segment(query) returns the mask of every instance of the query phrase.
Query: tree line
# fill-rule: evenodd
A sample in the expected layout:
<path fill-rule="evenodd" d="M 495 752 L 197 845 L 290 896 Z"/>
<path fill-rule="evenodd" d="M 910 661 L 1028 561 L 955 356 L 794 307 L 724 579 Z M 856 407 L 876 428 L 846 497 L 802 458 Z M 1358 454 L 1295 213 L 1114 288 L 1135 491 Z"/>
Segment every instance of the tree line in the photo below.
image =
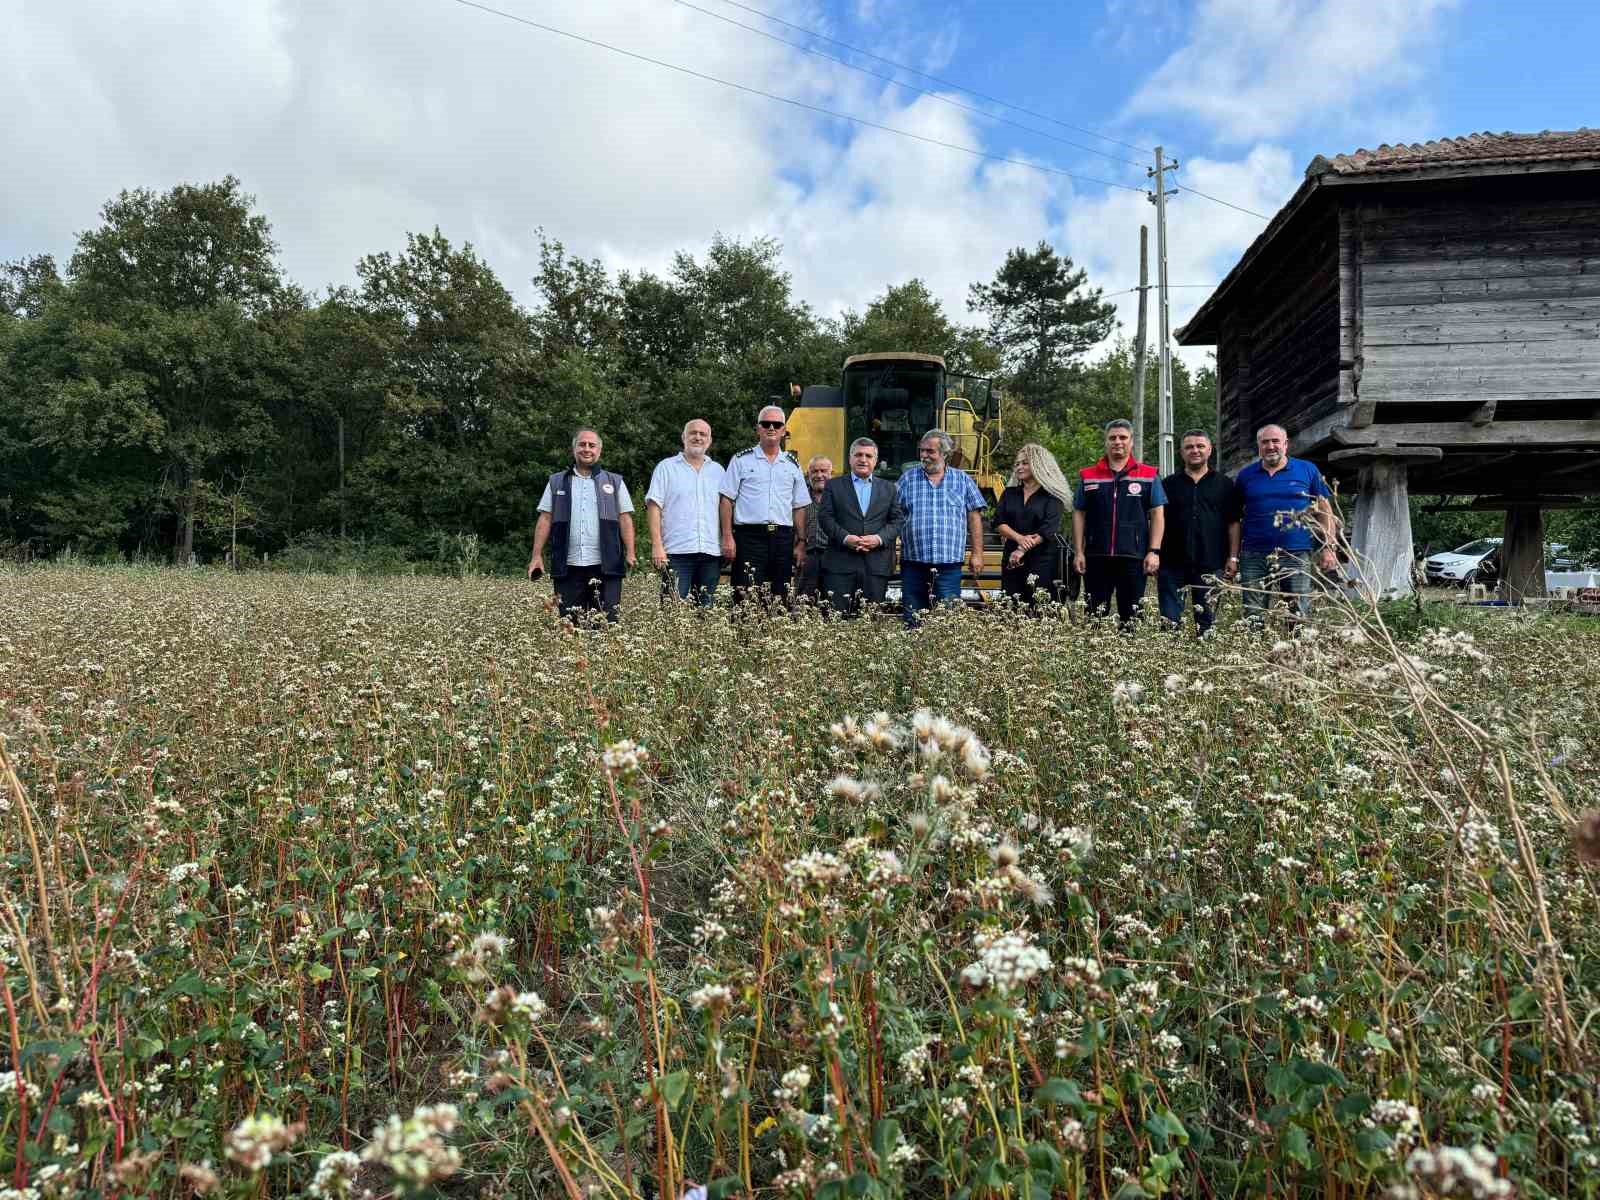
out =
<path fill-rule="evenodd" d="M 284 276 L 269 221 L 234 177 L 219 182 L 123 192 L 102 208 L 98 226 L 80 235 L 64 270 L 47 254 L 0 266 L 0 550 L 14 558 L 58 555 L 247 562 L 265 555 L 292 565 L 454 565 L 467 553 L 481 569 L 515 569 L 524 562 L 541 478 L 566 462 L 573 427 L 590 423 L 605 436 L 607 464 L 641 489 L 654 462 L 677 449 L 679 429 L 694 415 L 711 421 L 722 459 L 748 442 L 757 408 L 793 383 L 837 382 L 846 355 L 888 349 L 944 354 L 952 369 L 994 376 L 1005 394 L 1006 443 L 1041 440 L 1070 468 L 1098 457 L 1102 422 L 1127 413 L 1135 365 L 1124 338 L 1088 358 L 1116 330 L 1112 308 L 1082 270 L 1045 243 L 1011 250 L 991 278 L 970 285 L 967 314 L 951 315 L 920 278 L 889 285 L 866 308 L 824 317 L 796 298 L 776 240 L 714 237 L 703 253 L 679 252 L 666 272 L 611 272 L 542 233 L 533 307 L 522 306 L 478 253 L 435 229 L 359 259 L 354 284 L 312 293 Z M 1177 428 L 1214 424 L 1214 375 L 1173 362 Z M 1147 394 L 1155 395 L 1153 352 Z"/>

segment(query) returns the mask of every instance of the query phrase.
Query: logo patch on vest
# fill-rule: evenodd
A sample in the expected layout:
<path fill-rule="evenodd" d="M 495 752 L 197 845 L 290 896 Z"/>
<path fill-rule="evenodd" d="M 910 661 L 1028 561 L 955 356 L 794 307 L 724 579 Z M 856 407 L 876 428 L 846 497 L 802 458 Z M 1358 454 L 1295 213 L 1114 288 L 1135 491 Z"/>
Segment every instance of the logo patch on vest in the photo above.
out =
<path fill-rule="evenodd" d="M 1082 485 L 1086 491 L 1093 490 L 1097 490 L 1100 485 L 1097 483 L 1091 482 L 1087 482 Z"/>
<path fill-rule="evenodd" d="M 1133 495 L 1139 495 L 1142 490 L 1142 485 L 1137 481 L 1128 483 L 1128 494 Z"/>
<path fill-rule="evenodd" d="M 602 485 L 602 491 L 608 495 L 614 493 L 614 486 L 608 483 Z"/>

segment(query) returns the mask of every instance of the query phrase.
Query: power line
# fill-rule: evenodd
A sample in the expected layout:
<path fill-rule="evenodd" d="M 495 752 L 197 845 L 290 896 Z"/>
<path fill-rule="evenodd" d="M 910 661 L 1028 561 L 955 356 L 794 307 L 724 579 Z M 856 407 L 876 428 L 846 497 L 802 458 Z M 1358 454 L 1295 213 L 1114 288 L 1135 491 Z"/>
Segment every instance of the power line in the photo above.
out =
<path fill-rule="evenodd" d="M 725 4 L 798 32 L 936 83 L 940 86 L 960 91 L 990 103 L 1090 136 L 1142 153 L 1153 153 L 1150 148 L 1132 144 L 1091 129 L 1071 124 L 1045 114 L 1036 112 L 925 72 L 775 16 L 736 0 L 720 0 Z"/>
<path fill-rule="evenodd" d="M 1145 188 L 1086 176 L 1021 159 L 998 155 L 904 130 L 728 80 L 622 48 L 609 43 L 548 25 L 471 0 L 452 0 L 454 3 L 568 39 L 616 53 L 632 59 L 825 116 L 963 153 L 977 158 L 1015 165 L 1085 183 L 1143 193 Z"/>
<path fill-rule="evenodd" d="M 715 19 L 805 53 L 813 55 L 846 68 L 998 123 L 1136 168 L 1142 168 L 1145 164 L 1112 153 L 1058 136 L 1022 123 L 952 99 L 933 90 L 909 84 L 891 75 L 866 68 L 825 52 L 785 38 L 705 8 L 688 0 L 673 0 L 678 4 Z"/>
<path fill-rule="evenodd" d="M 1271 221 L 1270 217 L 1255 211 L 1200 191 L 1184 183 L 1173 190 L 1174 194 L 1181 192 L 1192 194 L 1265 221 Z"/>

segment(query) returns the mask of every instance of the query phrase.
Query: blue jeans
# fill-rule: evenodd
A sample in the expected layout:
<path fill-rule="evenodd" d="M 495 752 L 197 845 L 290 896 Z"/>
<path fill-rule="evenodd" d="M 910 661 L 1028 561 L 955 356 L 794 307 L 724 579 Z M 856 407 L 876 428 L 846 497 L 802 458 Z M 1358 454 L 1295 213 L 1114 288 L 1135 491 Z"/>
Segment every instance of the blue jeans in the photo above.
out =
<path fill-rule="evenodd" d="M 920 614 L 935 605 L 958 599 L 960 594 L 961 562 L 931 564 L 902 560 L 902 613 L 907 626 L 915 627 L 920 621 Z"/>
<path fill-rule="evenodd" d="M 1175 626 L 1181 625 L 1184 607 L 1187 600 L 1192 599 L 1197 632 L 1203 635 L 1213 624 L 1219 589 L 1205 581 L 1205 576 L 1218 574 L 1216 570 L 1193 566 L 1169 568 L 1163 564 L 1157 576 L 1159 609 L 1163 618 Z"/>
<path fill-rule="evenodd" d="M 719 579 L 722 561 L 719 555 L 699 554 L 670 554 L 667 559 L 677 597 L 686 600 L 693 596 L 695 603 L 703 607 L 710 607 Z"/>
<path fill-rule="evenodd" d="M 1309 618 L 1314 580 L 1312 572 L 1312 551 L 1280 551 L 1263 553 L 1244 550 L 1240 554 L 1239 576 L 1243 591 L 1245 615 L 1258 623 L 1263 620 L 1275 594 L 1280 592 L 1287 596 L 1296 613 L 1303 618 Z"/>

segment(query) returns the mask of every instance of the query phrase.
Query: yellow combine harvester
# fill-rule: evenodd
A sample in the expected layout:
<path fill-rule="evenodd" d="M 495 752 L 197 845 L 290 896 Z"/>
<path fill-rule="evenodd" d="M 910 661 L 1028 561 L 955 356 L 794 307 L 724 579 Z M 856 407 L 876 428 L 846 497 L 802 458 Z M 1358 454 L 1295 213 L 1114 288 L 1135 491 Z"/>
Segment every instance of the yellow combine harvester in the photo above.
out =
<path fill-rule="evenodd" d="M 840 386 L 812 385 L 805 388 L 789 418 L 789 448 L 804 466 L 814 455 L 824 455 L 832 461 L 836 475 L 848 472 L 848 445 L 858 437 L 868 437 L 879 445 L 879 475 L 892 480 L 918 461 L 918 447 L 924 434 L 931 429 L 945 429 L 955 444 L 947 465 L 968 472 L 992 505 L 1005 486 L 1006 473 L 997 460 L 1002 434 L 999 396 L 989 379 L 948 372 L 943 357 L 909 352 L 856 354 L 845 360 Z M 1001 550 L 991 534 L 986 532 L 983 577 L 966 585 L 986 591 L 998 589 Z"/>

